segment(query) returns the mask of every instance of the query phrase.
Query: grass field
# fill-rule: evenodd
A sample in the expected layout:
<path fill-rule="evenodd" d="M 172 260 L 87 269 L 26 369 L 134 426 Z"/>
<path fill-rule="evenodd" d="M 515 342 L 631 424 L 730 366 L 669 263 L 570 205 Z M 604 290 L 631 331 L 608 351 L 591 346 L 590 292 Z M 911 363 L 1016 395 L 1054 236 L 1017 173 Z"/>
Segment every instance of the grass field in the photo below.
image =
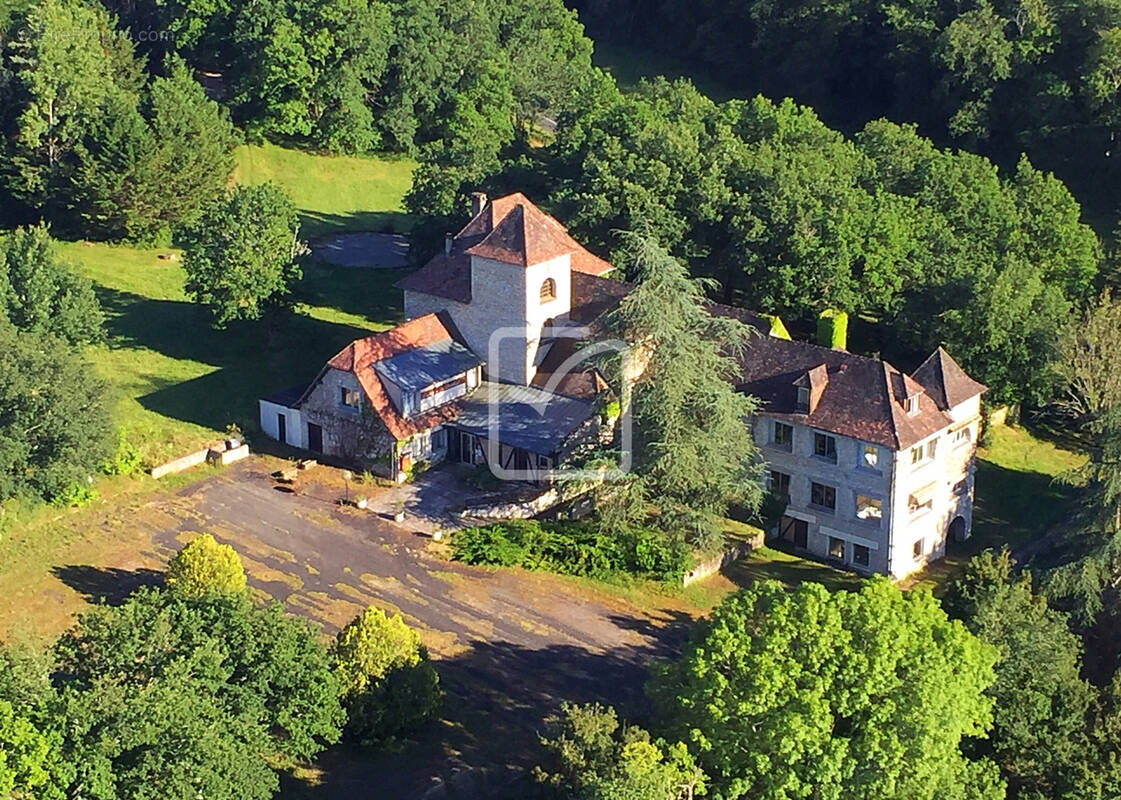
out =
<path fill-rule="evenodd" d="M 321 155 L 266 144 L 239 146 L 233 180 L 250 185 L 271 181 L 287 192 L 300 212 L 302 220 L 302 236 L 310 237 L 347 230 L 407 232 L 411 221 L 404 212 L 403 199 L 410 186 L 416 162 L 406 158 L 382 158 Z"/>
<path fill-rule="evenodd" d="M 257 420 L 257 397 L 312 378 L 327 358 L 354 338 L 389 326 L 399 319 L 402 298 L 392 286 L 400 272 L 334 267 L 314 262 L 305 267 L 305 278 L 297 288 L 298 311 L 274 324 L 242 324 L 215 332 L 204 313 L 183 294 L 184 275 L 178 252 L 78 242 L 61 245 L 61 256 L 92 280 L 107 315 L 108 342 L 85 353 L 98 373 L 109 382 L 120 423 L 150 465 L 201 447 L 234 422 L 251 434 Z M 54 565 L 65 563 L 69 551 L 89 563 L 135 565 L 145 532 L 139 517 L 151 495 L 207 476 L 210 470 L 202 468 L 157 483 L 146 477 L 100 478 L 96 485 L 101 498 L 84 509 L 64 509 L 12 501 L 0 505 L 0 572 L 7 597 L 36 596 Z M 304 235 L 333 230 L 366 230 L 407 225 L 400 202 L 410 183 L 412 161 L 322 157 L 270 146 L 239 148 L 237 179 L 251 183 L 272 179 L 289 191 L 305 219 Z M 37 606 L 36 615 L 48 619 L 54 611 Z M 55 612 L 67 616 L 73 609 L 61 602 Z"/>
<path fill-rule="evenodd" d="M 118 403 L 120 420 L 148 462 L 157 462 L 196 447 L 233 422 L 249 431 L 257 417 L 257 397 L 312 377 L 324 361 L 353 338 L 391 325 L 400 317 L 400 294 L 391 285 L 400 275 L 392 271 L 349 269 L 311 262 L 296 292 L 300 312 L 274 323 L 237 324 L 224 331 L 211 330 L 207 317 L 183 293 L 184 276 L 178 252 L 79 242 L 62 245 L 62 256 L 92 280 L 108 316 L 109 343 L 88 352 L 99 373 L 110 381 Z M 302 213 L 305 237 L 324 232 L 408 227 L 400 202 L 410 183 L 413 161 L 323 156 L 267 145 L 239 147 L 235 179 L 248 183 L 272 180 L 287 190 Z"/>

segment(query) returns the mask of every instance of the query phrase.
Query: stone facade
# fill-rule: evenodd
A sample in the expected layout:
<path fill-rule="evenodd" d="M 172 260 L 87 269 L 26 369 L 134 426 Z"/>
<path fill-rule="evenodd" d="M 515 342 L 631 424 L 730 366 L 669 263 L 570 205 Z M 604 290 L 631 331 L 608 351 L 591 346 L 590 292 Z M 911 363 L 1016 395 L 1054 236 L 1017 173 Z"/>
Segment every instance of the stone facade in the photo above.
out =
<path fill-rule="evenodd" d="M 396 442 L 377 415 L 372 413 L 357 379 L 352 373 L 329 367 L 303 401 L 300 408 L 304 429 L 301 433 L 307 449 L 368 467 L 374 472 L 385 477 L 395 477 L 389 463 Z M 354 393 L 358 406 L 349 406 L 343 403 L 343 390 Z M 321 445 L 318 451 L 313 443 L 318 428 Z"/>
<path fill-rule="evenodd" d="M 509 264 L 473 255 L 471 259 L 471 303 L 465 303 L 408 289 L 403 290 L 405 316 L 411 319 L 425 314 L 446 311 L 462 334 L 468 347 L 487 362 L 487 377 L 491 380 L 528 386 L 536 374 L 542 331 L 546 323 L 567 321 L 571 308 L 571 279 L 570 258 L 567 254 L 531 266 Z M 548 279 L 553 282 L 553 298 L 542 301 L 542 287 Z M 491 349 L 493 333 L 506 329 L 496 352 Z"/>
<path fill-rule="evenodd" d="M 973 478 L 976 444 L 980 423 L 980 397 L 974 397 L 948 411 L 953 424 L 906 449 L 897 450 L 761 413 L 754 422 L 754 437 L 768 465 L 768 485 L 772 490 L 789 492 L 789 505 L 777 533 L 801 547 L 817 558 L 838 563 L 866 574 L 879 573 L 901 578 L 944 556 L 948 537 L 967 538 L 972 522 Z M 789 426 L 790 430 L 776 429 L 776 425 Z"/>

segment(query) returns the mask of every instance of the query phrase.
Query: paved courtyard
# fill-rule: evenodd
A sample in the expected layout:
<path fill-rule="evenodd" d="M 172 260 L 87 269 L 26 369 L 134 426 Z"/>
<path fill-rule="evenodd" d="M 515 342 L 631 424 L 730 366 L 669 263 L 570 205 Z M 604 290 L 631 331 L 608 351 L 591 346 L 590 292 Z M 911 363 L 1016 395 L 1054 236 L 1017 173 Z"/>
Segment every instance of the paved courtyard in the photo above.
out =
<path fill-rule="evenodd" d="M 679 644 L 689 617 L 682 605 L 667 597 L 665 607 L 646 613 L 611 594 L 573 589 L 571 582 L 549 575 L 479 569 L 451 562 L 439 551 L 445 546 L 406 524 L 399 527 L 373 510 L 361 511 L 336 504 L 339 486 L 317 484 L 313 469 L 295 492 L 285 490 L 269 474 L 275 463 L 256 457 L 181 491 L 156 498 L 136 524 L 151 526 L 151 561 L 165 558 L 198 532 L 207 531 L 240 552 L 254 590 L 270 594 L 293 612 L 308 616 L 332 633 L 370 604 L 401 613 L 419 631 L 436 661 L 448 698 L 446 713 L 421 744 L 406 751 L 381 757 L 339 749 L 322 759 L 323 771 L 307 783 L 289 782 L 285 798 L 419 798 L 438 776 L 447 777 L 465 766 L 496 768 L 523 765 L 541 728 L 542 717 L 563 699 L 608 701 L 626 706 L 642 703 L 641 691 L 649 661 Z M 96 594 L 158 578 L 151 570 L 107 574 L 71 564 L 58 573 L 79 591 Z M 91 572 L 97 572 L 97 585 L 81 586 Z M 451 490 L 438 479 L 434 489 Z"/>

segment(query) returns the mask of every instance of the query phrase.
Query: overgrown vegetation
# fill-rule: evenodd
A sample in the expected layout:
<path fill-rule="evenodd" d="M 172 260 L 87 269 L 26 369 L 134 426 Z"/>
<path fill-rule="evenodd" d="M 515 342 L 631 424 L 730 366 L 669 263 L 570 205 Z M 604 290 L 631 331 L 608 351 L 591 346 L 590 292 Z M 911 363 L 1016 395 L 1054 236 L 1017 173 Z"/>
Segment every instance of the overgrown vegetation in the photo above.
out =
<path fill-rule="evenodd" d="M 565 522 L 541 522 L 534 520 L 513 520 L 484 527 L 470 528 L 456 533 L 452 543 L 454 558 L 465 563 L 501 566 L 520 566 L 533 570 L 542 570 L 587 577 L 608 578 L 622 573 L 664 580 L 680 580 L 692 556 L 682 536 L 657 530 L 630 525 L 617 532 L 607 533 L 593 523 Z"/>

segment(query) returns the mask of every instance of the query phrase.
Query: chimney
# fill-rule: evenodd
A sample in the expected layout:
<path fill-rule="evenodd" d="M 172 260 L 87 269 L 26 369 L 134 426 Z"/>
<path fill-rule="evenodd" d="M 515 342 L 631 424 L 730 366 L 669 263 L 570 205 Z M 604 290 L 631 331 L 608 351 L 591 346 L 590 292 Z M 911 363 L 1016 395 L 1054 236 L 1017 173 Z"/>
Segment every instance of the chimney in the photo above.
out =
<path fill-rule="evenodd" d="M 471 211 L 472 217 L 476 216 L 487 206 L 487 194 L 477 191 L 471 193 Z"/>
<path fill-rule="evenodd" d="M 449 233 L 445 233 L 445 254 L 450 254 L 452 249 L 453 243 L 453 234 Z"/>

